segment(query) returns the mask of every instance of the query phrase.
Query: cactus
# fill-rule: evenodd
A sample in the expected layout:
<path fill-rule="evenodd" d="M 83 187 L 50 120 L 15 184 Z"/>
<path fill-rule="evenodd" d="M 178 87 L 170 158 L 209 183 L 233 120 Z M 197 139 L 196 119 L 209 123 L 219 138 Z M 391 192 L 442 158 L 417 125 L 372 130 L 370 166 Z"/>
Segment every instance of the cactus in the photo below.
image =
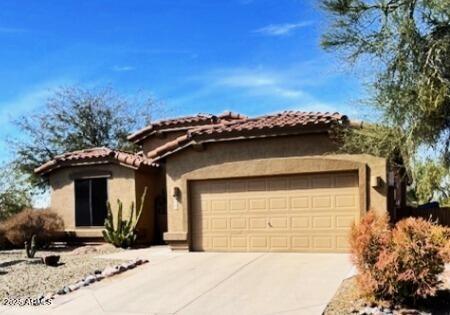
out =
<path fill-rule="evenodd" d="M 126 248 L 130 247 L 135 242 L 137 237 L 136 232 L 136 226 L 139 221 L 140 217 L 142 213 L 144 202 L 147 192 L 147 187 L 145 187 L 144 191 L 141 197 L 140 207 L 136 212 L 135 219 L 134 216 L 134 202 L 131 203 L 130 210 L 130 215 L 128 220 L 123 219 L 122 214 L 123 208 L 123 204 L 118 198 L 117 203 L 118 207 L 117 218 L 117 224 L 115 225 L 110 203 L 107 203 L 107 216 L 105 220 L 105 230 L 102 231 L 104 239 L 108 242 L 112 244 L 117 247 Z"/>
<path fill-rule="evenodd" d="M 34 258 L 36 251 L 37 251 L 36 236 L 34 233 L 29 240 L 25 242 L 25 248 L 26 254 L 28 258 Z"/>

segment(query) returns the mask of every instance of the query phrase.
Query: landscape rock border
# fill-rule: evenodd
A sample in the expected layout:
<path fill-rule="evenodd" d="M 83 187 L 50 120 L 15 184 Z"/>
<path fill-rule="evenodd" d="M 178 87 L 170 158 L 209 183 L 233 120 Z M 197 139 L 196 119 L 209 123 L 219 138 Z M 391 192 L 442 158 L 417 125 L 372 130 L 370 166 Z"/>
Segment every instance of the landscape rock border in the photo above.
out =
<path fill-rule="evenodd" d="M 64 295 L 77 290 L 83 287 L 89 286 L 91 284 L 113 276 L 120 273 L 133 269 L 138 266 L 150 262 L 145 259 L 135 259 L 124 263 L 113 266 L 109 266 L 102 270 L 97 270 L 92 274 L 86 276 L 80 280 L 74 283 L 67 285 L 60 289 L 55 293 L 49 293 L 42 297 L 46 299 L 53 299 L 57 295 Z"/>

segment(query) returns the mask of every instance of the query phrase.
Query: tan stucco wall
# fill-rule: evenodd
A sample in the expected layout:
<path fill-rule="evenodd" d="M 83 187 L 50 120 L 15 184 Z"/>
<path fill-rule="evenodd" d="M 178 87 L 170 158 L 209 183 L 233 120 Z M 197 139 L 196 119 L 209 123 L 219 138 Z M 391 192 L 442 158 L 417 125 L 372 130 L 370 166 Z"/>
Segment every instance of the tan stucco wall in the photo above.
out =
<path fill-rule="evenodd" d="M 74 178 L 82 178 L 87 175 L 97 172 L 110 172 L 111 176 L 107 179 L 108 198 L 114 215 L 117 216 L 117 199 L 123 202 L 123 216 L 128 219 L 131 202 L 136 204 L 136 200 L 141 198 L 143 187 L 152 180 L 147 173 L 141 173 L 132 169 L 117 165 L 106 164 L 104 165 L 69 167 L 52 172 L 49 177 L 51 190 L 51 208 L 59 214 L 63 218 L 66 231 L 75 232 L 76 236 L 87 237 L 100 237 L 101 233 L 102 227 L 97 228 L 85 227 L 77 228 L 75 225 L 75 195 Z M 149 192 L 147 199 L 142 218 L 144 220 L 150 220 L 153 211 L 151 199 L 151 195 Z M 152 233 L 151 225 L 144 228 L 144 238 L 150 241 Z"/>
<path fill-rule="evenodd" d="M 362 213 L 368 209 L 374 209 L 381 212 L 387 211 L 387 185 L 377 189 L 370 187 L 370 176 L 379 176 L 386 183 L 386 160 L 368 155 L 356 155 L 332 154 L 336 147 L 329 138 L 327 134 L 316 134 L 314 135 L 304 135 L 206 144 L 203 151 L 194 150 L 190 148 L 168 157 L 166 161 L 166 180 L 168 200 L 168 231 L 165 235 L 166 240 L 171 241 L 176 245 L 187 246 L 189 221 L 188 216 L 188 180 L 241 177 L 290 174 L 297 173 L 310 173 L 331 171 L 357 170 L 360 176 L 360 196 Z M 175 187 L 179 187 L 182 193 L 178 203 L 172 196 Z"/>

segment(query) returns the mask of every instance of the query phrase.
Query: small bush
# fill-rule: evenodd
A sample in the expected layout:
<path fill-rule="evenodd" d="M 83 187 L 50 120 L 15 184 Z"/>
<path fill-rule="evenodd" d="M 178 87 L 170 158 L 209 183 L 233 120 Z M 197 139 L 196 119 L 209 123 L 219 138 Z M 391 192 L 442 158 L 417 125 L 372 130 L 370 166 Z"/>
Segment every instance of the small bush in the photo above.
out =
<path fill-rule="evenodd" d="M 22 211 L 6 220 L 3 224 L 6 239 L 13 245 L 17 247 L 21 247 L 24 246 L 25 241 L 29 241 L 34 233 L 37 237 L 37 241 L 40 246 L 47 244 L 55 239 L 64 228 L 63 220 L 54 212 L 50 210 L 40 210 L 26 209 Z"/>
<path fill-rule="evenodd" d="M 398 294 L 403 298 L 412 297 L 425 297 L 435 295 L 436 292 L 441 282 L 438 277 L 444 270 L 446 261 L 448 261 L 448 244 L 449 240 L 445 228 L 434 224 L 423 219 L 408 218 L 399 222 L 395 227 L 392 234 L 393 250 L 391 254 L 396 261 L 397 280 L 393 289 Z"/>
<path fill-rule="evenodd" d="M 445 264 L 450 259 L 450 249 L 448 229 L 423 219 L 408 218 L 397 223 L 394 228 L 390 229 L 387 216 L 380 216 L 370 211 L 358 224 L 353 226 L 350 241 L 352 258 L 359 272 L 358 283 L 360 290 L 366 296 L 377 299 L 399 301 L 414 300 L 434 295 L 441 284 L 439 276 L 444 270 Z"/>
<path fill-rule="evenodd" d="M 384 290 L 383 279 L 386 275 L 384 266 L 379 264 L 380 257 L 384 257 L 391 246 L 392 233 L 390 229 L 387 215 L 377 215 L 375 212 L 371 211 L 362 218 L 359 224 L 353 226 L 350 238 L 350 243 L 352 259 L 359 273 L 358 282 L 361 292 L 365 295 L 383 295 L 382 291 Z"/>

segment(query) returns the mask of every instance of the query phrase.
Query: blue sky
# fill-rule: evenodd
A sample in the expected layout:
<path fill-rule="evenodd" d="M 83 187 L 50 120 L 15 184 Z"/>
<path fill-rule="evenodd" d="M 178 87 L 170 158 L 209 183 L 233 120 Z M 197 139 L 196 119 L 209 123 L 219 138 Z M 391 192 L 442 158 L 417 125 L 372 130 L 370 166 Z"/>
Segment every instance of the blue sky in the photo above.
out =
<path fill-rule="evenodd" d="M 11 118 L 40 108 L 52 90 L 62 85 L 78 85 L 88 87 L 111 86 L 122 94 L 131 95 L 143 90 L 163 102 L 167 113 L 174 116 L 203 112 L 218 113 L 229 110 L 256 115 L 284 110 L 337 111 L 356 117 L 362 115 L 355 103 L 362 95 L 362 89 L 354 74 L 347 72 L 336 57 L 321 50 L 319 45 L 320 35 L 326 27 L 326 19 L 313 0 L 133 0 L 125 1 L 79 0 L 75 1 L 55 0 L 26 1 L 2 0 L 0 7 L 0 161 L 9 158 L 4 140 L 17 131 L 9 122 Z"/>

